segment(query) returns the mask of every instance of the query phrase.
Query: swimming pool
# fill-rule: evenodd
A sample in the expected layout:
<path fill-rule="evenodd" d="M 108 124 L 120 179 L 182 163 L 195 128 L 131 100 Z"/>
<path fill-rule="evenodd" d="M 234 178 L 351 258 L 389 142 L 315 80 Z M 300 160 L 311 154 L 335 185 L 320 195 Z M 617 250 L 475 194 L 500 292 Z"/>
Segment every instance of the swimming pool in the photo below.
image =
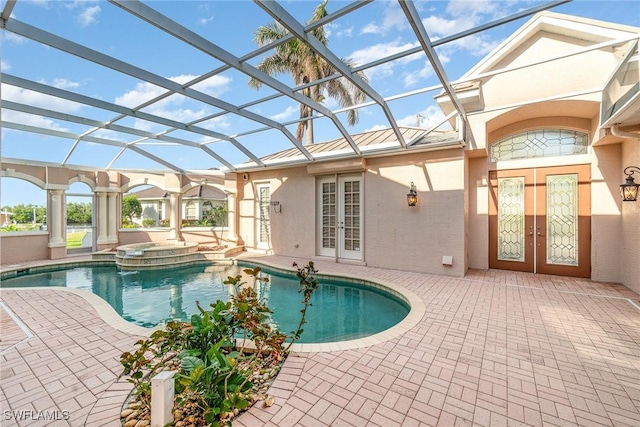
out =
<path fill-rule="evenodd" d="M 192 314 L 197 313 L 196 300 L 205 306 L 218 300 L 227 300 L 234 288 L 222 283 L 229 276 L 234 276 L 249 265 L 216 264 L 212 265 L 198 265 L 168 270 L 120 271 L 114 266 L 88 266 L 26 275 L 2 280 L 2 288 L 59 286 L 87 290 L 99 296 L 110 304 L 118 314 L 128 321 L 141 326 L 152 327 L 172 319 L 189 320 Z M 375 287 L 349 280 L 321 277 L 320 285 L 311 299 L 312 306 L 307 310 L 307 323 L 299 343 L 323 343 L 356 339 L 372 335 L 390 328 L 403 320 L 409 312 L 410 306 L 399 297 Z M 268 283 L 258 283 L 253 287 L 273 311 L 273 320 L 285 334 L 296 329 L 299 322 L 302 296 L 298 291 L 299 283 L 294 274 L 263 268 L 263 274 L 271 279 Z"/>

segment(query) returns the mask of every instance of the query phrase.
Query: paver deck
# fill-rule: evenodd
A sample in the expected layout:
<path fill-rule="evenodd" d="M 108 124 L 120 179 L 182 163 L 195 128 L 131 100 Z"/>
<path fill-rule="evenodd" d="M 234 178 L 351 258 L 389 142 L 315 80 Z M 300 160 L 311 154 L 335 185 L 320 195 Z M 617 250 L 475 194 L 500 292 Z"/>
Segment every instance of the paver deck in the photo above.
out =
<path fill-rule="evenodd" d="M 234 421 L 234 426 L 306 426 L 531 425 L 640 426 L 640 296 L 620 284 L 601 283 L 583 279 L 498 271 L 470 271 L 464 279 L 317 261 L 319 272 L 353 276 L 383 283 L 395 283 L 419 297 L 424 307 L 422 318 L 405 332 L 376 344 L 343 350 L 292 353 L 271 388 L 276 403 L 267 409 L 259 403 Z M 5 290 L 0 291 L 2 329 L 0 403 L 4 425 L 119 425 L 118 414 L 129 390 L 129 384 L 115 381 L 120 372 L 119 354 L 132 348 L 139 335 L 108 316 L 106 323 L 92 303 L 81 294 L 47 289 L 29 290 Z M 15 417 L 22 409 L 22 415 L 57 412 L 68 418 L 54 422 Z M 257 260 L 281 267 L 291 267 L 292 258 L 269 256 Z"/>

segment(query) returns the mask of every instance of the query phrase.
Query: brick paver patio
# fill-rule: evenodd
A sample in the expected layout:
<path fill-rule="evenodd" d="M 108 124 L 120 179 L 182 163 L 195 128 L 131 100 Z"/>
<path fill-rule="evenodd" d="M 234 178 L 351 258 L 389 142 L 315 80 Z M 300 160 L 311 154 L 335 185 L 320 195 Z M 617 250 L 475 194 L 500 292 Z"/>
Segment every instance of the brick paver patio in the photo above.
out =
<path fill-rule="evenodd" d="M 640 296 L 621 285 L 572 278 L 497 271 L 470 271 L 464 279 L 340 264 L 316 262 L 320 272 L 347 275 L 384 283 L 394 283 L 416 294 L 424 305 L 424 314 L 417 323 L 401 335 L 373 345 L 345 350 L 291 354 L 269 392 L 277 399 L 272 407 L 258 404 L 234 421 L 234 426 L 308 426 L 529 425 L 640 426 Z M 100 304 L 77 293 L 49 289 L 27 290 L 1 290 L 0 318 L 2 329 L 0 402 L 4 426 L 15 425 L 119 425 L 118 414 L 130 388 L 128 383 L 115 381 L 120 372 L 119 355 L 131 348 L 140 335 L 108 316 L 106 323 L 93 306 Z M 45 410 L 68 414 L 68 420 L 50 421 L 21 419 L 11 416 L 21 410 L 36 414 Z M 289 268 L 294 259 L 270 256 L 258 261 Z M 25 333 L 15 321 L 29 328 Z"/>

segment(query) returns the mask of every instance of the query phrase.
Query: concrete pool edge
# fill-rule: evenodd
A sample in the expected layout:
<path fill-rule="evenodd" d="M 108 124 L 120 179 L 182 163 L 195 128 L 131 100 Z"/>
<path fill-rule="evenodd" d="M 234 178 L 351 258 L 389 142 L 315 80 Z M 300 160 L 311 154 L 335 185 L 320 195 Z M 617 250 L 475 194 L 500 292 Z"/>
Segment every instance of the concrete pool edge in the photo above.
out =
<path fill-rule="evenodd" d="M 423 301 L 411 291 L 391 281 L 351 276 L 347 274 L 333 274 L 321 272 L 317 275 L 357 282 L 370 284 L 403 300 L 409 307 L 409 313 L 397 324 L 381 332 L 365 337 L 351 340 L 322 343 L 294 343 L 291 347 L 291 352 L 297 353 L 327 352 L 348 350 L 367 347 L 385 342 L 399 337 L 419 323 L 427 310 Z M 45 289 L 69 292 L 79 296 L 92 305 L 102 320 L 112 327 L 123 332 L 136 335 L 149 336 L 160 327 L 148 328 L 133 324 L 122 317 L 103 299 L 87 290 L 61 287 L 40 287 L 0 288 L 0 292 L 19 289 L 32 290 Z M 287 267 L 273 263 L 254 257 L 247 256 L 240 258 L 225 259 L 233 264 L 244 263 L 259 265 L 276 270 L 285 271 L 291 273 L 296 271 L 291 267 Z M 52 263 L 30 268 L 29 275 L 44 270 L 54 269 L 58 265 L 64 269 L 76 267 L 72 261 L 67 263 Z M 88 260 L 76 262 L 84 267 L 95 262 Z M 100 265 L 115 264 L 115 261 L 94 263 Z M 213 264 L 219 263 L 215 259 L 207 262 Z"/>

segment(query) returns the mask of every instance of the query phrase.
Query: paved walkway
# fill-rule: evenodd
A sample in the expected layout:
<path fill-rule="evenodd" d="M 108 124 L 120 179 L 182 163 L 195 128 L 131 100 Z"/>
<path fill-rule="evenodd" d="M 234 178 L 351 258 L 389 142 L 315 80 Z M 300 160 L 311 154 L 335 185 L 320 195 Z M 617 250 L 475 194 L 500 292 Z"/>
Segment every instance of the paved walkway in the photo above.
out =
<path fill-rule="evenodd" d="M 621 285 L 571 278 L 496 271 L 471 271 L 464 279 L 322 262 L 315 263 L 321 272 L 347 275 L 402 287 L 419 297 L 423 306 L 422 317 L 405 332 L 369 346 L 332 351 L 291 354 L 269 392 L 277 398 L 269 409 L 259 404 L 233 422 L 235 426 L 295 426 L 530 425 L 579 425 L 640 426 L 640 296 Z M 2 330 L 0 357 L 2 426 L 26 425 L 118 426 L 118 413 L 130 389 L 127 382 L 118 382 L 120 353 L 131 350 L 142 329 L 128 326 L 91 294 L 48 289 L 26 290 L 1 290 L 0 319 Z M 271 256 L 259 261 L 290 268 L 293 259 Z M 56 422 L 29 419 L 45 415 L 59 417 Z"/>

